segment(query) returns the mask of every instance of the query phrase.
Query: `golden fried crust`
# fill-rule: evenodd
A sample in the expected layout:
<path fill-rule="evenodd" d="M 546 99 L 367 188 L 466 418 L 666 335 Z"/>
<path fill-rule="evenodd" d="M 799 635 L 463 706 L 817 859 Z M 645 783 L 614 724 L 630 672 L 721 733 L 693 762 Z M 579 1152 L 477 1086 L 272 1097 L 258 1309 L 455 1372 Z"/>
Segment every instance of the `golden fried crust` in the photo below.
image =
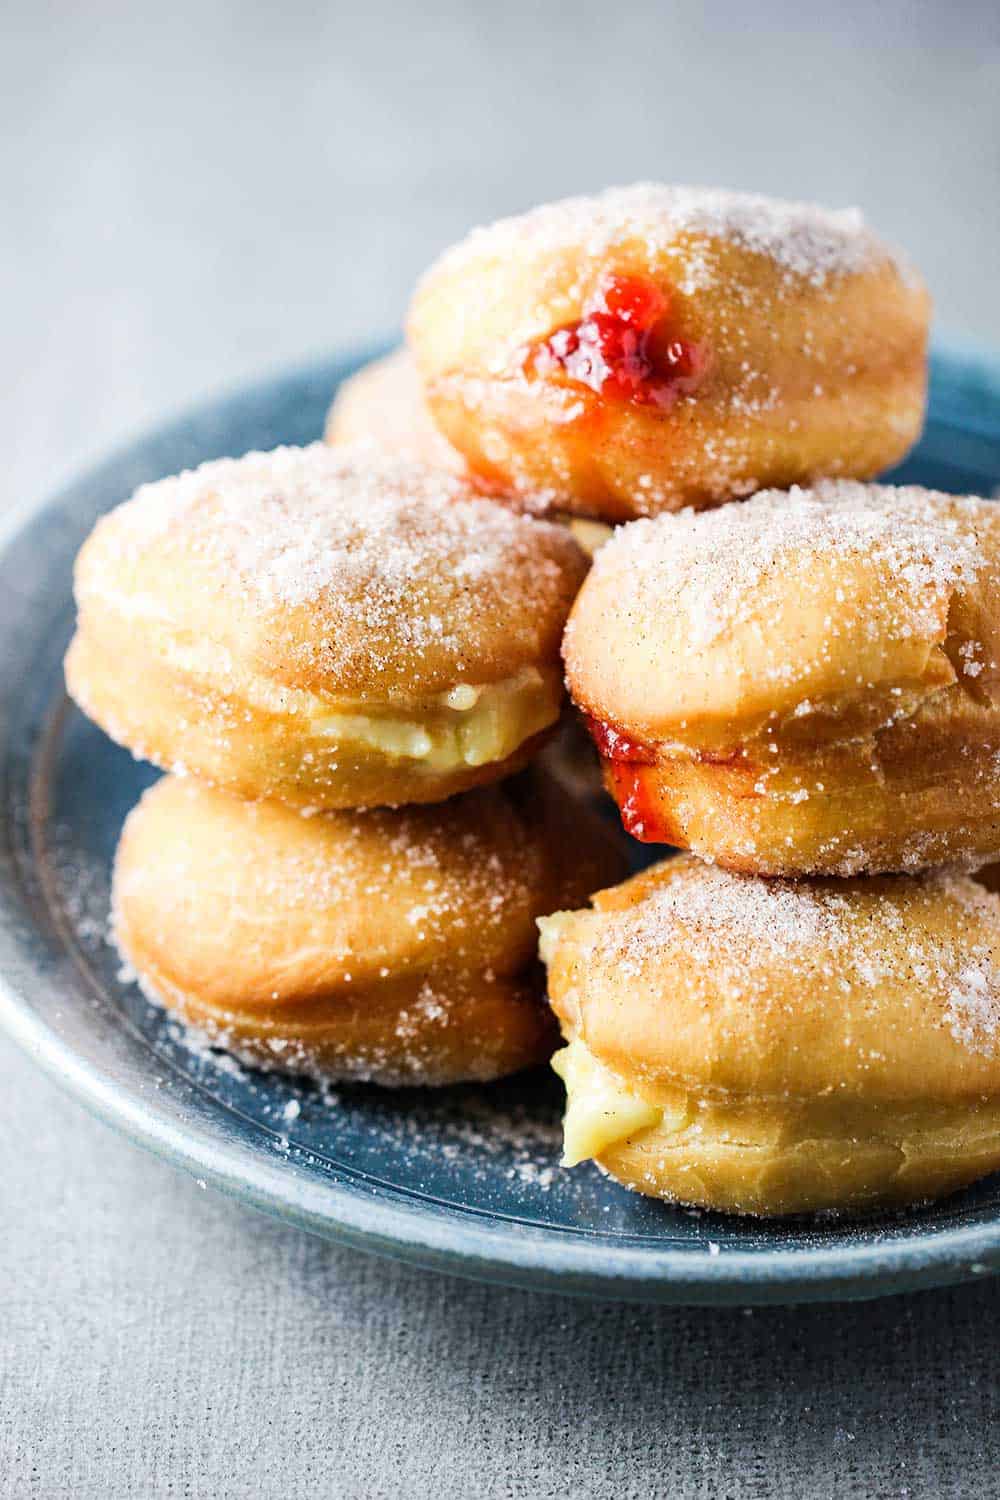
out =
<path fill-rule="evenodd" d="M 734 868 L 770 874 L 839 873 L 918 868 L 947 860 L 982 860 L 1000 853 L 1000 515 L 990 501 L 831 480 L 807 491 L 771 492 L 709 514 L 665 517 L 624 528 L 601 552 L 572 612 L 563 647 L 571 695 L 591 718 L 606 757 L 606 777 L 631 830 L 642 838 L 680 843 Z"/>
<path fill-rule="evenodd" d="M 464 461 L 436 427 L 426 404 L 420 379 L 411 352 L 402 348 L 364 366 L 340 386 L 328 415 L 324 440 L 334 447 L 366 442 L 392 454 L 409 458 L 459 473 L 465 470 Z"/>
<path fill-rule="evenodd" d="M 117 740 L 168 769 L 184 768 L 249 796 L 273 796 L 298 805 L 329 807 L 435 800 L 515 770 L 559 717 L 561 693 L 558 640 L 588 563 L 565 530 L 476 499 L 458 477 L 417 465 L 314 446 L 222 461 L 143 489 L 98 524 L 76 562 L 78 629 L 65 665 L 70 693 Z"/>
<path fill-rule="evenodd" d="M 302 816 L 275 803 L 247 803 L 192 781 L 166 777 L 149 790 L 125 824 L 114 871 L 114 919 L 118 943 L 149 993 L 252 1063 L 324 1076 L 428 1084 L 493 1078 L 547 1058 L 552 1046 L 551 1018 L 543 1005 L 535 948 L 535 917 L 621 873 L 621 860 L 603 829 L 540 772 L 431 808 Z M 575 856 L 571 866 L 563 856 L 572 824 Z"/>
<path fill-rule="evenodd" d="M 642 185 L 551 205 L 476 232 L 431 267 L 415 294 L 407 327 L 434 419 L 475 472 L 517 489 L 551 493 L 558 507 L 615 521 L 693 506 L 710 506 L 768 485 L 786 486 L 825 474 L 869 478 L 902 457 L 921 432 L 925 399 L 928 296 L 919 279 L 851 214 L 712 190 Z M 611 274 L 651 286 L 669 300 L 667 337 L 697 349 L 703 373 L 667 407 L 612 397 L 560 372 L 539 374 L 534 352 L 557 331 L 580 325 Z"/>
<path fill-rule="evenodd" d="M 783 882 L 733 875 L 682 855 L 593 898 L 593 910 L 561 914 L 542 923 L 551 1004 L 580 1056 L 653 1112 L 639 1129 L 603 1146 L 596 1159 L 618 1178 L 639 1191 L 725 1209 L 763 1214 L 872 1207 L 948 1191 L 1000 1166 L 1000 899 L 966 876 L 952 872 L 851 881 Z"/>

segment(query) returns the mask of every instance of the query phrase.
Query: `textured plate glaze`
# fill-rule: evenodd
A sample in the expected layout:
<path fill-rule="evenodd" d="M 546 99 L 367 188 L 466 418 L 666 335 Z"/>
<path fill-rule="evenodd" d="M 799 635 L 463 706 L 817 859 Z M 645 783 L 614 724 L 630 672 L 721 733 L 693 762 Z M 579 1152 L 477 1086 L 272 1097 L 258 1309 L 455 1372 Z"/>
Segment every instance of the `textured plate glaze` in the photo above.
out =
<path fill-rule="evenodd" d="M 743 1303 L 868 1296 L 1000 1271 L 1000 1178 L 929 1208 L 854 1226 L 825 1222 L 767 1225 L 670 1208 L 625 1193 L 588 1166 L 564 1173 L 557 1166 L 559 1090 L 547 1075 L 428 1095 L 346 1087 L 326 1096 L 277 1076 L 248 1072 L 206 1049 L 191 1048 L 171 1022 L 122 978 L 106 937 L 109 863 L 123 817 L 154 774 L 114 746 L 65 702 L 60 663 L 73 624 L 70 582 L 73 555 L 98 515 L 126 497 L 137 484 L 217 456 L 315 438 L 336 383 L 361 361 L 341 358 L 271 379 L 206 405 L 145 437 L 51 501 L 0 556 L 0 818 L 0 1021 L 37 1061 L 104 1119 L 197 1178 L 272 1214 L 334 1239 L 438 1268 L 516 1284 L 594 1295 L 670 1301 Z M 935 356 L 930 418 L 923 443 L 899 475 L 946 489 L 991 494 L 1000 480 L 1000 361 L 951 349 Z"/>

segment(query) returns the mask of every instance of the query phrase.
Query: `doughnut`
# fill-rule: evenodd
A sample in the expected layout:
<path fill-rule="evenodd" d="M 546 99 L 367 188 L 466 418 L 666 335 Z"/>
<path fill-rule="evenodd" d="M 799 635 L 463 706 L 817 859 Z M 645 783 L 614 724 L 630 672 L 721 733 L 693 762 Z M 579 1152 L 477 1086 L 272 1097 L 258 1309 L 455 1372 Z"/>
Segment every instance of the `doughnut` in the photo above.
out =
<path fill-rule="evenodd" d="M 622 859 L 604 827 L 543 774 L 531 771 L 498 786 L 472 791 L 438 806 L 322 813 L 307 817 L 276 802 L 249 802 L 190 779 L 163 777 L 148 791 L 126 821 L 115 860 L 112 925 L 121 951 L 148 995 L 249 1064 L 330 1079 L 366 1080 L 391 1086 L 491 1079 L 548 1059 L 555 1039 L 536 950 L 535 917 L 622 874 Z"/>
<path fill-rule="evenodd" d="M 374 448 L 462 472 L 475 483 L 460 456 L 433 424 L 410 351 L 402 349 L 365 366 L 342 384 L 328 414 L 324 441 L 333 446 L 367 444 Z M 601 522 L 575 516 L 552 515 L 566 522 L 581 549 L 591 558 L 611 535 L 611 528 Z M 492 497 L 514 503 L 513 497 L 500 495 L 490 486 L 476 486 Z M 525 506 L 518 502 L 518 508 L 545 512 L 545 503 Z"/>
<path fill-rule="evenodd" d="M 271 797 L 299 807 L 327 809 L 435 801 L 506 775 L 526 762 L 557 723 L 564 700 L 558 642 L 588 562 L 563 527 L 506 510 L 474 495 L 460 477 L 416 463 L 316 445 L 224 460 L 148 486 L 100 521 L 79 555 L 75 574 L 78 626 L 65 663 L 68 691 L 85 713 L 136 754 L 180 775 L 184 770 L 248 798 Z"/>
<path fill-rule="evenodd" d="M 955 870 L 850 880 L 783 881 L 726 872 L 683 854 L 593 898 L 593 909 L 562 912 L 540 921 L 550 1000 L 568 1044 L 552 1061 L 566 1085 L 565 1165 L 591 1158 L 617 1181 L 645 1195 L 714 1210 L 764 1216 L 827 1211 L 856 1214 L 942 1196 L 1000 1168 L 1000 898 Z"/>
<path fill-rule="evenodd" d="M 329 411 L 325 431 L 325 442 L 334 446 L 370 444 L 392 455 L 409 458 L 458 473 L 466 471 L 464 461 L 436 427 L 425 402 L 420 379 L 410 351 L 401 348 L 364 366 L 341 384 Z"/>
<path fill-rule="evenodd" d="M 866 227 L 860 215 L 714 189 L 640 184 L 548 205 L 475 231 L 427 271 L 412 301 L 407 329 L 434 420 L 475 473 L 495 484 L 549 499 L 554 507 L 615 522 L 691 506 L 703 509 L 769 486 L 783 487 L 825 476 L 868 478 L 900 460 L 920 434 L 925 403 L 928 296 L 916 273 Z"/>
<path fill-rule="evenodd" d="M 918 870 L 936 863 L 981 864 L 1000 855 L 1000 508 L 988 501 L 920 490 L 825 480 L 812 489 L 768 493 L 710 512 L 668 515 L 627 525 L 601 550 L 571 614 L 563 648 L 571 696 L 587 716 L 627 830 L 641 840 L 683 846 L 728 868 L 766 875 L 837 874 Z"/>

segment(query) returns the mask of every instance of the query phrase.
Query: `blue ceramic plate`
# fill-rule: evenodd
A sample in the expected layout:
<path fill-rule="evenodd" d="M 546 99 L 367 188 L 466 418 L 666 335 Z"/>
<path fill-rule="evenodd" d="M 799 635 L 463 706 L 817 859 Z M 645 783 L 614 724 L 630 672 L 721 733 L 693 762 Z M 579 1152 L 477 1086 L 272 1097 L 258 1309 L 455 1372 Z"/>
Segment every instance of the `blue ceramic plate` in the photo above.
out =
<path fill-rule="evenodd" d="M 629 1195 L 589 1167 L 557 1168 L 559 1089 L 548 1075 L 527 1076 L 497 1086 L 426 1093 L 343 1088 L 327 1096 L 279 1077 L 248 1072 L 221 1055 L 189 1046 L 173 1024 L 121 978 L 106 936 L 110 860 L 123 818 L 154 774 L 117 748 L 66 703 L 60 663 L 72 626 L 71 559 L 98 515 L 125 498 L 138 484 L 218 456 L 314 439 L 335 386 L 361 359 L 339 359 L 273 378 L 209 404 L 147 436 L 50 502 L 0 555 L 0 731 L 0 1021 L 36 1060 L 106 1121 L 207 1184 L 321 1235 L 424 1265 L 504 1282 L 582 1294 L 674 1301 L 742 1303 L 856 1297 L 961 1280 L 1000 1269 L 1000 1177 L 932 1207 L 854 1226 L 831 1223 L 761 1224 L 675 1209 Z M 899 476 L 946 489 L 991 494 L 1000 480 L 1000 361 L 945 349 L 934 360 L 930 417 L 924 441 Z"/>

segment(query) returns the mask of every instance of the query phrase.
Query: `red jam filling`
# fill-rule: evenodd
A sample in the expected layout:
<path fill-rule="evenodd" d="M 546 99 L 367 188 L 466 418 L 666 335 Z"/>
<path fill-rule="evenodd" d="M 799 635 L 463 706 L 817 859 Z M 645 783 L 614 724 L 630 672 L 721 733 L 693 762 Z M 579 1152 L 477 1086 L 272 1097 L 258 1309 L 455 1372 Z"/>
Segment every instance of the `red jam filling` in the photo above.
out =
<path fill-rule="evenodd" d="M 627 832 L 640 841 L 658 843 L 671 843 L 671 831 L 664 823 L 655 789 L 644 769 L 654 765 L 657 757 L 655 747 L 627 736 L 610 723 L 587 715 L 586 726 L 602 759 L 607 765 L 614 797 L 618 804 L 623 824 Z"/>
<path fill-rule="evenodd" d="M 643 764 L 653 764 L 655 760 L 655 750 L 650 746 L 638 741 L 631 739 L 609 723 L 591 716 L 586 716 L 586 727 L 601 757 L 607 761 Z"/>
<path fill-rule="evenodd" d="M 530 351 L 525 367 L 542 377 L 561 376 L 605 396 L 666 409 L 696 386 L 707 365 L 703 351 L 696 345 L 672 335 L 669 323 L 670 299 L 659 287 L 641 278 L 611 273 L 603 278 L 594 294 L 584 306 L 582 319 L 558 330 Z"/>
<path fill-rule="evenodd" d="M 639 841 L 651 843 L 670 843 L 672 839 L 671 831 L 664 823 L 660 815 L 659 800 L 650 787 L 642 766 L 626 762 L 611 762 L 611 772 L 614 794 L 625 830 Z"/>

